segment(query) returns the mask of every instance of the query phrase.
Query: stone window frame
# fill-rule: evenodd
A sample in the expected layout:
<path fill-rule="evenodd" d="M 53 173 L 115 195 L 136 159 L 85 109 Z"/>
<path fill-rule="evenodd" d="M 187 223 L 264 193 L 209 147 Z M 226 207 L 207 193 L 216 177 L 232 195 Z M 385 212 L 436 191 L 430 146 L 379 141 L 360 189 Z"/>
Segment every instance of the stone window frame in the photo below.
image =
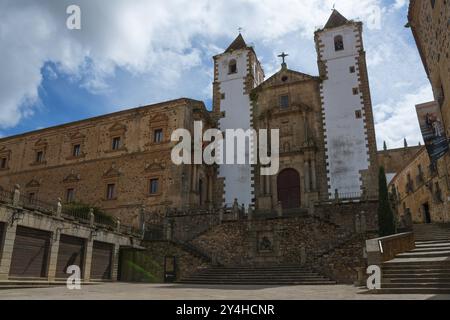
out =
<path fill-rule="evenodd" d="M 76 198 L 76 188 L 72 186 L 66 188 L 65 201 L 67 203 L 74 203 Z M 71 199 L 69 199 L 70 193 L 71 190 Z"/>
<path fill-rule="evenodd" d="M 157 113 L 150 117 L 149 124 L 149 130 L 150 130 L 148 143 L 146 143 L 146 146 L 155 146 L 165 144 L 170 142 L 169 136 L 168 131 L 169 133 L 169 119 L 165 114 Z M 158 142 L 155 139 L 155 133 L 158 129 L 162 131 L 162 140 Z"/>
<path fill-rule="evenodd" d="M 11 156 L 11 151 L 9 150 L 5 150 L 7 151 L 1 151 L 0 154 L 0 171 L 5 171 L 10 169 L 9 164 L 10 164 Z M 5 162 L 4 166 L 2 165 L 3 161 Z"/>
<path fill-rule="evenodd" d="M 107 150 L 105 151 L 108 153 L 114 152 L 127 151 L 126 144 L 126 135 L 127 127 L 119 122 L 116 122 L 114 125 L 109 128 L 109 146 Z M 116 149 L 113 148 L 113 141 L 118 138 L 120 139 L 120 146 Z"/>
<path fill-rule="evenodd" d="M 352 91 L 353 95 L 358 95 L 359 93 L 359 88 L 358 87 L 354 87 L 353 89 L 352 87 Z"/>
<path fill-rule="evenodd" d="M 355 73 L 356 71 L 356 67 L 354 66 L 350 66 L 349 69 L 350 73 Z"/>
<path fill-rule="evenodd" d="M 355 118 L 358 119 L 362 119 L 362 110 L 360 109 L 356 110 L 355 111 Z"/>
<path fill-rule="evenodd" d="M 36 143 L 33 149 L 34 153 L 33 155 L 33 159 L 31 165 L 34 166 L 44 165 L 48 163 L 46 159 L 48 146 L 47 142 L 43 141 L 44 140 L 39 139 Z M 38 161 L 38 156 L 41 152 L 42 153 L 42 157 L 40 157 L 41 161 Z"/>
<path fill-rule="evenodd" d="M 237 74 L 238 72 L 237 64 L 237 60 L 233 58 L 228 63 L 228 75 Z"/>
<path fill-rule="evenodd" d="M 116 180 L 109 180 L 111 181 L 106 181 L 105 186 L 105 201 L 114 201 L 118 199 L 118 184 Z M 110 195 L 110 186 L 113 186 L 113 192 L 111 196 Z"/>
<path fill-rule="evenodd" d="M 111 139 L 111 151 L 119 151 L 123 144 L 122 137 L 120 136 L 112 136 Z"/>
<path fill-rule="evenodd" d="M 164 133 L 164 129 L 162 128 L 155 128 L 157 129 L 153 129 L 152 136 L 153 137 L 152 140 L 154 144 L 160 144 L 164 142 L 164 138 L 165 134 Z"/>
<path fill-rule="evenodd" d="M 75 159 L 84 158 L 87 154 L 83 151 L 85 146 L 85 136 L 77 132 L 70 137 L 70 152 L 69 154 L 66 158 L 66 160 L 71 160 Z M 79 155 L 75 155 L 74 153 L 74 149 L 78 144 L 80 147 L 80 151 Z"/>
<path fill-rule="evenodd" d="M 148 176 L 146 185 L 147 189 L 146 193 L 148 196 L 149 197 L 157 197 L 162 195 L 162 187 L 163 183 L 162 178 L 162 174 L 154 174 Z M 151 193 L 151 182 L 155 180 L 159 181 L 158 182 L 158 189 L 156 193 Z"/>
<path fill-rule="evenodd" d="M 345 50 L 344 44 L 344 40 L 342 35 L 338 35 L 334 36 L 334 48 L 336 52 Z"/>
<path fill-rule="evenodd" d="M 289 108 L 290 106 L 290 95 L 287 93 L 283 94 L 280 94 L 278 97 L 278 104 L 280 109 L 285 110 Z M 283 104 L 283 98 L 286 98 L 286 105 Z"/>
<path fill-rule="evenodd" d="M 34 179 L 33 179 L 27 183 L 25 187 L 25 195 L 31 203 L 34 200 L 38 200 L 40 191 L 41 184 L 38 180 Z M 33 196 L 30 195 L 34 194 L 33 195 Z"/>

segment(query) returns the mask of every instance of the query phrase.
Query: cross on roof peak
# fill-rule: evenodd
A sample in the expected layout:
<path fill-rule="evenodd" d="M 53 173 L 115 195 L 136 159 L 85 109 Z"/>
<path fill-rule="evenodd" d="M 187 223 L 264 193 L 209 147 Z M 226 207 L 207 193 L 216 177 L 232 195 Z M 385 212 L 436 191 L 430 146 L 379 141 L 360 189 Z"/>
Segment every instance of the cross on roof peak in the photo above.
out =
<path fill-rule="evenodd" d="M 282 67 L 285 68 L 286 66 L 285 58 L 288 56 L 290 56 L 284 52 L 283 52 L 277 56 L 282 58 Z"/>

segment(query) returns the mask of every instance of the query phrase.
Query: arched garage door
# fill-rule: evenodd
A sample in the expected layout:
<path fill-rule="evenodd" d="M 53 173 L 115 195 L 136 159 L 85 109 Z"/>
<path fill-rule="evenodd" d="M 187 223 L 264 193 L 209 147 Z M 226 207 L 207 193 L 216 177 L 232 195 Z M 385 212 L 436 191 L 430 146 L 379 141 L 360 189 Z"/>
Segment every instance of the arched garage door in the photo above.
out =
<path fill-rule="evenodd" d="M 106 243 L 102 242 L 94 241 L 93 246 L 92 259 L 91 270 L 91 274 L 90 276 L 92 280 L 107 280 L 111 279 L 112 264 L 113 248 L 113 244 Z"/>
<path fill-rule="evenodd" d="M 10 276 L 17 277 L 24 277 L 43 278 L 47 277 L 47 272 L 49 253 L 51 234 L 50 232 L 39 230 L 18 226 L 17 228 L 15 240 L 13 248 L 12 258 L 10 272 Z"/>
<path fill-rule="evenodd" d="M 2 254 L 2 253 L 4 238 L 4 223 L 1 223 L 0 221 L 0 258 Z"/>
<path fill-rule="evenodd" d="M 60 240 L 58 255 L 56 274 L 56 278 L 66 278 L 70 275 L 67 272 L 67 268 L 72 265 L 77 265 L 81 270 L 81 275 L 83 275 L 84 254 L 85 246 L 85 240 L 81 238 L 70 236 L 65 235 L 61 235 Z"/>

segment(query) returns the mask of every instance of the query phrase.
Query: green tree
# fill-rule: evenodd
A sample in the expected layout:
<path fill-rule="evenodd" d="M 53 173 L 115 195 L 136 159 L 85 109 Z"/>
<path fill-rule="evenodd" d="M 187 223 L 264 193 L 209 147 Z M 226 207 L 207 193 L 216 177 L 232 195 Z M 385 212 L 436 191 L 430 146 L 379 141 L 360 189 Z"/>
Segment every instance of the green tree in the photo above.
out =
<path fill-rule="evenodd" d="M 379 170 L 379 193 L 378 216 L 379 234 L 381 237 L 391 235 L 395 233 L 395 227 L 394 216 L 389 201 L 389 197 L 387 184 L 385 172 L 384 167 L 381 166 Z"/>

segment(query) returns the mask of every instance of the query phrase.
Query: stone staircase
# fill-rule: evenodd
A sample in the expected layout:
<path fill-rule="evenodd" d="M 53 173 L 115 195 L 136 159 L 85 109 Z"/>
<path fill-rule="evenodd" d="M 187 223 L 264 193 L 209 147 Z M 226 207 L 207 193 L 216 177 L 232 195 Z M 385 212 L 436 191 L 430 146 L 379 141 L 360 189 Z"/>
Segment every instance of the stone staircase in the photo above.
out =
<path fill-rule="evenodd" d="M 261 266 L 255 267 L 247 266 L 225 267 L 210 267 L 191 276 L 181 279 L 178 283 L 193 284 L 202 284 L 247 285 L 326 285 L 337 283 L 309 269 L 298 266 L 276 266 Z"/>
<path fill-rule="evenodd" d="M 383 277 L 381 293 L 396 293 L 405 294 L 410 293 L 437 294 L 441 293 L 450 294 L 450 225 L 418 225 L 414 226 L 414 232 L 416 236 L 416 249 L 403 253 L 397 255 L 393 260 L 383 263 L 382 268 Z"/>
<path fill-rule="evenodd" d="M 450 224 L 446 223 L 447 224 L 417 224 L 413 226 L 413 230 L 416 241 L 435 241 L 446 240 L 450 241 Z"/>

